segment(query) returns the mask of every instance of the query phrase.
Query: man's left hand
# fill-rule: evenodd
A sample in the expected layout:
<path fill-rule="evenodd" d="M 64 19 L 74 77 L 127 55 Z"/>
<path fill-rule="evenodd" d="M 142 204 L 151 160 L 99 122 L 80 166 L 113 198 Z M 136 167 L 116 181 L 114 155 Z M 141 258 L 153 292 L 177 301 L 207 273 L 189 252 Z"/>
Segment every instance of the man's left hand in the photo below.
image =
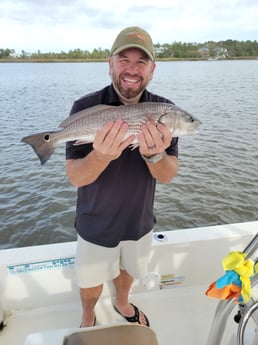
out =
<path fill-rule="evenodd" d="M 172 138 L 172 134 L 170 130 L 164 125 L 160 123 L 156 125 L 153 120 L 149 120 L 141 126 L 141 132 L 138 137 L 139 143 L 139 148 L 140 154 L 149 157 L 162 152 L 167 148 L 168 148 L 171 142 Z"/>

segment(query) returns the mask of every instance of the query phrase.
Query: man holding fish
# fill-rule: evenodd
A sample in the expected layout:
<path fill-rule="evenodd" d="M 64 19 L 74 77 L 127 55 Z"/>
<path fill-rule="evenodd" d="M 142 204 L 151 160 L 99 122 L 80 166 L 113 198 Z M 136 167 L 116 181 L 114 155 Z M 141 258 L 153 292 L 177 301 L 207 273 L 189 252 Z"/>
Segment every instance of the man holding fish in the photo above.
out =
<path fill-rule="evenodd" d="M 129 294 L 134 278 L 143 278 L 147 273 L 148 256 L 152 240 L 152 231 L 155 221 L 153 206 L 156 180 L 168 184 L 178 172 L 178 138 L 173 136 L 169 128 L 160 122 L 154 122 L 150 114 L 140 126 L 140 131 L 137 135 L 129 133 L 129 124 L 120 117 L 106 123 L 97 129 L 93 143 L 83 143 L 67 142 L 66 153 L 66 171 L 71 183 L 78 188 L 78 195 L 75 227 L 78 233 L 78 241 L 76 257 L 76 273 L 83 309 L 81 328 L 95 325 L 96 321 L 95 306 L 101 294 L 105 282 L 113 280 L 116 294 L 113 303 L 114 309 L 128 321 L 150 326 L 146 315 L 135 306 L 129 302 Z M 115 106 L 136 104 L 146 102 L 173 103 L 165 98 L 152 94 L 145 89 L 152 79 L 155 68 L 154 50 L 151 38 L 147 32 L 138 27 L 129 27 L 120 32 L 113 45 L 109 62 L 109 72 L 113 83 L 99 91 L 87 95 L 74 102 L 71 115 L 87 108 L 102 104 Z M 132 150 L 129 146 L 134 143 L 137 136 L 138 147 Z"/>
<path fill-rule="evenodd" d="M 76 269 L 78 284 L 80 288 L 83 311 L 81 327 L 93 326 L 96 321 L 95 306 L 101 294 L 104 281 L 113 280 L 116 291 L 116 296 L 113 307 L 129 321 L 149 325 L 148 317 L 135 306 L 129 303 L 129 293 L 133 281 L 133 277 L 142 278 L 147 272 L 148 251 L 150 250 L 154 222 L 153 209 L 153 203 L 155 184 L 155 179 L 167 184 L 177 173 L 178 168 L 177 153 L 177 138 L 173 138 L 170 130 L 162 124 L 155 125 L 151 119 L 145 122 L 141 127 L 141 132 L 138 137 L 139 143 L 139 149 L 131 151 L 128 147 L 134 140 L 134 134 L 124 139 L 129 125 L 119 118 L 115 121 L 110 121 L 97 131 L 93 144 L 74 146 L 71 142 L 67 142 L 67 174 L 72 184 L 78 188 L 78 194 L 77 213 L 75 225 L 78 232 L 78 245 L 76 259 Z M 103 98 L 110 105 L 133 104 L 148 100 L 161 102 L 168 101 L 147 93 L 146 88 L 153 75 L 155 68 L 153 45 L 149 34 L 140 28 L 133 27 L 123 30 L 117 37 L 113 45 L 109 62 L 109 70 L 112 81 L 112 85 L 102 90 L 82 98 L 74 103 L 71 113 L 80 112 L 83 108 L 102 103 Z"/>
<path fill-rule="evenodd" d="M 113 280 L 116 292 L 114 303 L 114 308 L 130 322 L 136 322 L 146 325 L 150 325 L 147 316 L 135 306 L 129 303 L 129 294 L 134 278 L 142 278 L 147 272 L 148 253 L 150 249 L 152 238 L 152 230 L 154 225 L 153 204 L 156 180 L 168 184 L 178 172 L 177 147 L 178 138 L 173 138 L 170 130 L 162 124 L 155 125 L 151 118 L 144 123 L 138 136 L 139 148 L 134 150 L 128 148 L 135 138 L 133 134 L 124 139 L 128 129 L 128 124 L 118 117 L 117 120 L 108 122 L 97 131 L 93 144 L 74 146 L 71 141 L 67 143 L 67 174 L 72 184 L 78 188 L 77 215 L 75 225 L 78 232 L 78 245 L 76 257 L 76 272 L 81 294 L 83 311 L 81 327 L 93 326 L 96 321 L 95 306 L 101 294 L 104 281 Z M 113 83 L 103 90 L 85 96 L 74 103 L 71 113 L 79 112 L 83 109 L 103 102 L 110 105 L 133 104 L 144 101 L 161 102 L 170 102 L 165 99 L 149 93 L 146 88 L 153 76 L 155 68 L 153 43 L 148 33 L 136 26 L 123 30 L 117 37 L 113 45 L 109 62 L 109 72 Z"/>

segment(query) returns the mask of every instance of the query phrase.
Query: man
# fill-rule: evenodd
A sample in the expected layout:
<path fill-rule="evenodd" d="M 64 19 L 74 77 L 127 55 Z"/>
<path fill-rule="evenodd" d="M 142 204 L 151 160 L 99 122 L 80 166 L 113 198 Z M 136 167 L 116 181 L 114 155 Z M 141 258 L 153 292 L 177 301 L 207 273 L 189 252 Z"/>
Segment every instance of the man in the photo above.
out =
<path fill-rule="evenodd" d="M 147 272 L 147 262 L 152 240 L 152 231 L 155 220 L 153 213 L 153 205 L 156 180 L 162 183 L 169 183 L 178 172 L 178 156 L 177 138 L 173 138 L 168 128 L 161 124 L 155 125 L 150 119 L 142 126 L 139 138 L 139 149 L 131 150 L 128 146 L 132 143 L 134 136 L 124 139 L 129 125 L 118 118 L 115 122 L 106 123 L 96 134 L 93 144 L 87 144 L 75 146 L 71 142 L 67 144 L 66 154 L 67 162 L 66 171 L 71 183 L 78 188 L 78 195 L 75 227 L 78 233 L 78 241 L 76 257 L 76 275 L 81 297 L 83 311 L 81 327 L 93 326 L 96 321 L 94 308 L 101 294 L 104 282 L 113 280 L 116 293 L 114 304 L 114 309 L 130 322 L 137 322 L 144 325 L 150 325 L 147 316 L 135 306 L 129 303 L 129 294 L 134 278 L 142 278 Z M 113 83 L 101 90 L 85 96 L 76 101 L 73 105 L 71 114 L 98 104 L 120 105 L 142 102 L 164 102 L 171 103 L 171 101 L 148 92 L 146 88 L 153 76 L 155 68 L 154 48 L 151 38 L 147 32 L 137 27 L 129 27 L 119 33 L 112 47 L 109 62 L 109 72 Z"/>

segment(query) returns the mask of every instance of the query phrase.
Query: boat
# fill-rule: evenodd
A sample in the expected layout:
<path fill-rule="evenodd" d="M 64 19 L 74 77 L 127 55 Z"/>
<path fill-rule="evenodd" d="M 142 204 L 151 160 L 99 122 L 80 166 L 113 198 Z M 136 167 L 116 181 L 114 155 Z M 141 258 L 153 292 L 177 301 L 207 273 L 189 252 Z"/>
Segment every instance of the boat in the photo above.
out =
<path fill-rule="evenodd" d="M 246 257 L 252 259 L 256 264 L 258 255 L 258 221 L 249 222 L 202 227 L 161 232 L 154 232 L 149 264 L 149 272 L 147 276 L 134 282 L 129 300 L 146 313 L 150 321 L 150 328 L 136 324 L 128 324 L 112 307 L 112 297 L 114 292 L 112 284 L 106 283 L 96 309 L 97 323 L 95 327 L 80 328 L 81 316 L 81 307 L 79 293 L 74 277 L 74 259 L 76 242 L 60 243 L 0 250 L 0 344 L 5 345 L 105 345 L 129 344 L 140 345 L 237 345 L 258 345 L 258 285 L 257 273 L 251 278 L 251 299 L 246 303 L 238 303 L 233 299 L 222 300 L 208 297 L 206 293 L 211 283 L 225 274 L 221 261 L 231 252 L 245 253 Z"/>

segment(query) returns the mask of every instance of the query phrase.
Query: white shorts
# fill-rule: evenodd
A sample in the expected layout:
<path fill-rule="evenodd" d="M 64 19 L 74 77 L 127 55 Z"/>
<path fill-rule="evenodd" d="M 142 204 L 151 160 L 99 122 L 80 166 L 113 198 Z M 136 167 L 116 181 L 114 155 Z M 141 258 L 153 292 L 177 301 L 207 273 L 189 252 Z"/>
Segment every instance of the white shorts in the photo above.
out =
<path fill-rule="evenodd" d="M 89 288 L 98 286 L 117 277 L 120 273 L 120 269 L 124 269 L 130 275 L 136 278 L 143 278 L 148 272 L 147 268 L 152 242 L 152 231 L 137 241 L 122 241 L 117 247 L 111 248 L 100 246 L 87 242 L 78 235 L 77 250 L 75 260 L 75 268 L 77 284 L 81 288 Z"/>

